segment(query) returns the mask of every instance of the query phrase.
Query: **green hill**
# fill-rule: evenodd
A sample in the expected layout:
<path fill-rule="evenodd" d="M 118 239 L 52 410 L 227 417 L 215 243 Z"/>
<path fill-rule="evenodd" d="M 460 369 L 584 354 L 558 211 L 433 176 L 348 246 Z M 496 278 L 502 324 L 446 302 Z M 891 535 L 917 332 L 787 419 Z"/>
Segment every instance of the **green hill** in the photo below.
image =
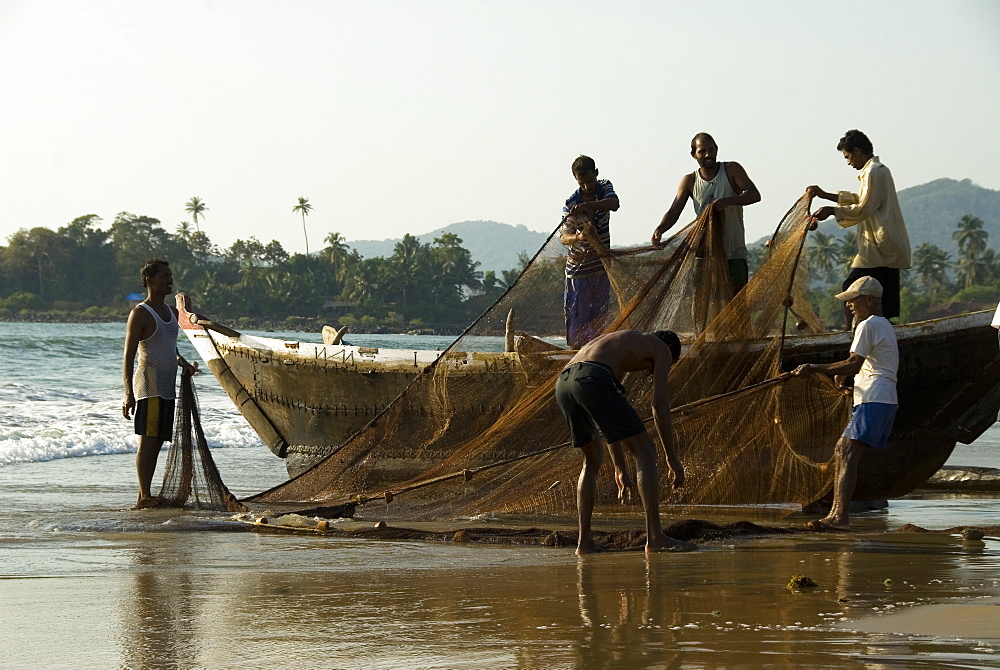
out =
<path fill-rule="evenodd" d="M 518 254 L 524 251 L 529 257 L 534 255 L 547 238 L 547 234 L 530 230 L 523 225 L 512 225 L 491 221 L 466 221 L 452 224 L 417 236 L 421 243 L 433 243 L 434 239 L 445 233 L 453 233 L 463 240 L 462 246 L 470 251 L 472 258 L 480 263 L 479 271 L 494 270 L 497 274 L 516 267 L 518 262 Z M 391 256 L 399 239 L 346 241 L 348 245 L 366 258 Z"/>
<path fill-rule="evenodd" d="M 989 245 L 1000 250 L 1000 191 L 983 188 L 966 179 L 961 181 L 944 178 L 899 191 L 900 206 L 904 216 L 913 249 L 927 241 L 951 253 L 953 258 L 957 253 L 957 246 L 952 238 L 957 224 L 964 215 L 972 214 L 983 220 L 985 229 L 989 234 Z"/>

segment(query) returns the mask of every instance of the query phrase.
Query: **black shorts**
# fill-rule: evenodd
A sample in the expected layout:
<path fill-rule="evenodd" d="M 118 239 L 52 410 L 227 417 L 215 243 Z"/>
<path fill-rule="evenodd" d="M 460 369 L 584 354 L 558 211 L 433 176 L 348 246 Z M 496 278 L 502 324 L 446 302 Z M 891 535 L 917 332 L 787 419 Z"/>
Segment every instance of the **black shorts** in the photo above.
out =
<path fill-rule="evenodd" d="M 740 291 L 748 282 L 749 274 L 748 267 L 748 263 L 747 259 L 735 258 L 733 259 L 728 259 L 727 264 L 732 291 L 734 295 Z"/>
<path fill-rule="evenodd" d="M 881 300 L 882 314 L 887 319 L 900 316 L 900 270 L 896 268 L 877 267 L 875 268 L 853 268 L 843 283 L 841 291 L 846 291 L 854 281 L 862 277 L 870 276 L 877 280 L 883 287 L 883 295 Z"/>
<path fill-rule="evenodd" d="M 155 396 L 137 400 L 134 416 L 135 432 L 138 435 L 161 439 L 167 442 L 171 441 L 174 415 L 175 400 Z"/>
<path fill-rule="evenodd" d="M 597 429 L 603 433 L 608 443 L 612 444 L 645 432 L 644 424 L 627 400 L 623 388 L 607 366 L 600 363 L 585 361 L 571 364 L 560 373 L 555 386 L 556 400 L 571 429 L 573 446 L 578 448 L 598 438 Z"/>

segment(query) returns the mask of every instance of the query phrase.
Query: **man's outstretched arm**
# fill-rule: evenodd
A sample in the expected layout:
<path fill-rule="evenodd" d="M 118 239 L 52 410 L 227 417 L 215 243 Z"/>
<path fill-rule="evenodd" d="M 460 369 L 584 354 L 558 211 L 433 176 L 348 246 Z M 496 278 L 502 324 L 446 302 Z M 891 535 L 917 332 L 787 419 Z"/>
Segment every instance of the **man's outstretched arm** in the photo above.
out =
<path fill-rule="evenodd" d="M 674 199 L 669 208 L 654 231 L 651 240 L 653 246 L 657 248 L 662 248 L 661 238 L 664 233 L 676 224 L 688 201 L 691 196 L 693 189 L 693 175 L 687 174 L 681 181 Z"/>
<path fill-rule="evenodd" d="M 794 371 L 794 375 L 817 374 L 823 374 L 831 377 L 842 376 L 850 376 L 858 373 L 864 363 L 865 358 L 856 353 L 852 352 L 848 359 L 828 364 L 804 364 L 797 367 Z"/>

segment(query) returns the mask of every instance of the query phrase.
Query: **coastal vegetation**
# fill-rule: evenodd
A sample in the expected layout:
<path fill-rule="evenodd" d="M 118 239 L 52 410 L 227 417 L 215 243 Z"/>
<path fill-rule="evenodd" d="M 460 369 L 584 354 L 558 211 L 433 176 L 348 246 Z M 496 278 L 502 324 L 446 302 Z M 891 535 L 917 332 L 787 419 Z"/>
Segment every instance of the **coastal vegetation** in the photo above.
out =
<path fill-rule="evenodd" d="M 988 247 L 989 236 L 982 219 L 973 215 L 963 215 L 952 229 L 951 236 L 957 248 L 955 256 L 935 244 L 925 241 L 915 245 L 911 255 L 912 268 L 901 271 L 901 322 L 909 322 L 994 306 L 1000 299 L 1000 260 L 995 249 Z M 841 290 L 842 280 L 848 273 L 857 248 L 856 234 L 851 230 L 838 239 L 820 229 L 809 234 L 807 257 L 812 280 L 811 301 L 814 310 L 828 327 L 836 327 L 843 322 L 843 306 L 833 295 Z M 752 254 L 751 266 L 764 260 L 764 249 L 758 246 Z"/>
<path fill-rule="evenodd" d="M 289 254 L 277 240 L 264 243 L 255 238 L 238 239 L 227 248 L 218 247 L 200 227 L 209 208 L 196 196 L 185 205 L 196 225 L 182 221 L 171 234 L 158 219 L 122 211 L 108 227 L 98 215 L 83 215 L 57 230 L 40 227 L 18 230 L 0 249 L 0 320 L 121 320 L 129 310 L 128 294 L 143 292 L 137 271 L 147 258 L 157 256 L 170 260 L 177 290 L 192 294 L 197 310 L 232 324 L 312 329 L 327 323 L 349 326 L 353 331 L 370 331 L 458 333 L 498 298 L 528 264 L 528 254 L 520 253 L 515 268 L 482 271 L 459 235 L 445 231 L 427 243 L 410 234 L 395 242 L 391 255 L 363 257 L 337 231 L 326 234 L 322 250 L 312 254 Z M 947 226 L 936 226 L 939 237 L 947 229 L 951 251 L 929 241 L 914 242 L 911 269 L 902 272 L 902 321 L 912 321 L 995 305 L 1000 298 L 1000 259 L 989 245 L 988 225 L 978 216 L 967 214 Z M 854 232 L 833 226 L 810 233 L 806 257 L 812 278 L 810 298 L 813 308 L 829 328 L 842 324 L 842 306 L 834 297 L 856 251 Z M 553 326 L 557 331 L 561 322 L 562 266 L 555 258 L 532 279 L 551 287 L 552 300 Z M 765 260 L 766 248 L 760 243 L 749 246 L 751 272 Z M 312 206 L 302 197 L 294 210 L 304 221 Z"/>
<path fill-rule="evenodd" d="M 0 250 L 0 319 L 55 320 L 123 318 L 129 308 L 127 295 L 143 291 L 137 271 L 148 257 L 161 257 L 170 260 L 177 289 L 193 295 L 198 309 L 217 318 L 313 327 L 315 323 L 333 321 L 357 330 L 392 329 L 452 330 L 463 327 L 493 302 L 522 269 L 481 272 L 459 236 L 446 232 L 429 244 L 407 234 L 389 256 L 364 258 L 350 248 L 338 232 L 328 233 L 323 250 L 313 254 L 289 254 L 277 240 L 264 243 L 255 238 L 239 239 L 225 249 L 213 244 L 207 233 L 184 221 L 170 234 L 156 218 L 121 212 L 106 229 L 99 215 L 83 215 L 57 230 L 40 227 L 18 230 Z M 192 217 L 202 217 L 207 209 L 199 197 L 187 203 Z M 311 207 L 304 197 L 294 211 L 305 217 Z"/>

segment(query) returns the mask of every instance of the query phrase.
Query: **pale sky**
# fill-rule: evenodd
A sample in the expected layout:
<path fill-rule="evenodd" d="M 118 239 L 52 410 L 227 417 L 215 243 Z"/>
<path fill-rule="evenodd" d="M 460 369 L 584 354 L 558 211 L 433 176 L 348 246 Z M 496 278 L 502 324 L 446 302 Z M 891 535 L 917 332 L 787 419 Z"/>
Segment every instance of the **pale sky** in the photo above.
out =
<path fill-rule="evenodd" d="M 846 129 L 866 131 L 901 189 L 947 176 L 1000 190 L 1000 2 L 985 0 L 850 2 L 504 2 L 471 0 L 386 2 L 209 0 L 37 1 L 0 0 L 0 245 L 20 227 L 59 227 L 84 214 L 99 214 L 107 227 L 120 210 L 158 218 L 170 233 L 185 219 L 184 203 L 199 195 L 209 208 L 201 227 L 222 247 L 239 238 L 277 239 L 290 253 L 305 250 L 300 219 L 291 209 L 302 195 L 315 207 L 307 222 L 312 251 L 334 230 L 350 241 L 418 235 L 457 221 L 487 219 L 549 232 L 558 222 L 562 203 L 575 187 L 569 164 L 581 153 L 595 157 L 602 177 L 612 180 L 623 204 L 611 218 L 614 244 L 644 243 L 670 203 L 682 175 L 697 167 L 689 154 L 690 137 L 703 130 L 716 136 L 721 160 L 740 161 L 764 197 L 745 212 L 748 241 L 769 233 L 809 183 L 831 190 L 856 188 L 856 174 L 834 148 Z M 690 204 L 681 221 L 694 218 Z"/>

